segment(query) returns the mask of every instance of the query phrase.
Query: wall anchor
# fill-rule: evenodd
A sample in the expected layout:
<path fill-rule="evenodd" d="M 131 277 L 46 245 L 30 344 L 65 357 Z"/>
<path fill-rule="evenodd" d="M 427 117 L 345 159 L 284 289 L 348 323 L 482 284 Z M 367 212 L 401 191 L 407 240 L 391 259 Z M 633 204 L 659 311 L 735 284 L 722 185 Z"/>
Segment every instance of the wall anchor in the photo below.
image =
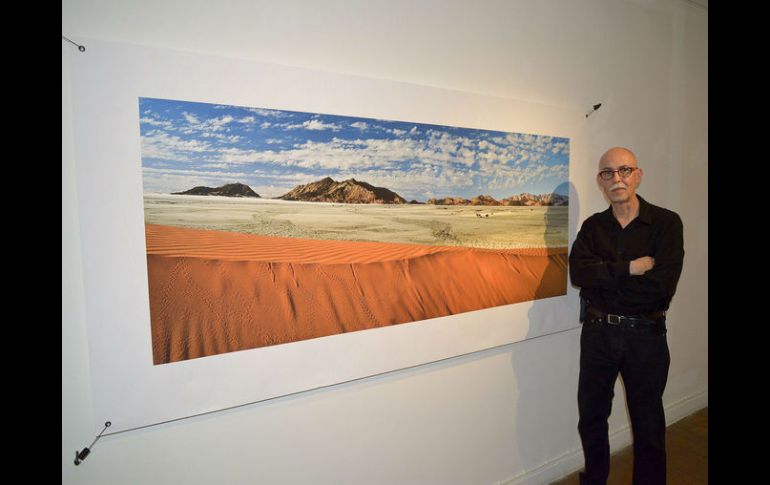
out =
<path fill-rule="evenodd" d="M 91 444 L 90 447 L 86 447 L 80 451 L 75 453 L 74 465 L 79 465 L 90 453 L 90 448 L 92 448 L 107 428 L 107 427 L 111 426 L 111 422 L 107 421 L 103 429 Z"/>

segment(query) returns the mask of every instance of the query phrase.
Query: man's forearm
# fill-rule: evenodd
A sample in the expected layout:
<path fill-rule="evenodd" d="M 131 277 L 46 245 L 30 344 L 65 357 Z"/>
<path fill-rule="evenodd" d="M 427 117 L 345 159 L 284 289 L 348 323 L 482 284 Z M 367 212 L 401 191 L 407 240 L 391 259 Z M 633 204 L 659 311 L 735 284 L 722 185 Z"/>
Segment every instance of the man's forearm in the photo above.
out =
<path fill-rule="evenodd" d="M 629 261 L 629 274 L 637 276 L 642 275 L 651 270 L 655 265 L 655 259 L 649 256 L 645 256 Z"/>

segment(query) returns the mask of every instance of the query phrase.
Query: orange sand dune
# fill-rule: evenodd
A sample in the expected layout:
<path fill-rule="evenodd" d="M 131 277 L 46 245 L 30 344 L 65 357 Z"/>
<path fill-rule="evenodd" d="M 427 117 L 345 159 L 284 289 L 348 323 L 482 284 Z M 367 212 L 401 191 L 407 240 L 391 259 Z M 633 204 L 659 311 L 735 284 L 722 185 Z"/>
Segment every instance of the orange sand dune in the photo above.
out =
<path fill-rule="evenodd" d="M 308 240 L 180 228 L 147 224 L 146 230 L 154 364 L 159 364 L 330 335 L 427 319 L 507 304 L 566 294 L 567 248 L 498 250 L 386 243 Z"/>

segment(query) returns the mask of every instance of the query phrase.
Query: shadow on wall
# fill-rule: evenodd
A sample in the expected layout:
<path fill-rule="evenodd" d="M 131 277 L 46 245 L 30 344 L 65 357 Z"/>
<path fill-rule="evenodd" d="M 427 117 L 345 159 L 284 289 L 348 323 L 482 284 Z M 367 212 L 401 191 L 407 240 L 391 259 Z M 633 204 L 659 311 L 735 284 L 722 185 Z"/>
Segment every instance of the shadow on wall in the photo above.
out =
<path fill-rule="evenodd" d="M 549 259 L 539 286 L 534 292 L 534 300 L 528 314 L 529 329 L 527 337 L 530 338 L 549 334 L 564 329 L 564 315 L 565 305 L 559 305 L 550 297 L 549 288 L 559 286 L 564 288 L 564 293 L 555 297 L 566 301 L 566 293 L 569 286 L 569 281 L 566 254 L 563 261 Z M 579 215 L 579 202 L 574 185 L 570 182 L 564 182 L 556 187 L 551 194 L 569 194 L 569 200 L 567 234 L 577 234 L 577 219 Z M 543 238 L 546 243 L 552 244 L 555 239 L 560 236 L 559 217 L 556 209 L 549 205 L 544 213 L 544 231 Z M 575 314 L 574 324 L 578 324 L 577 314 Z M 567 255 L 570 247 L 566 247 Z M 557 284 L 553 282 L 559 280 Z"/>
<path fill-rule="evenodd" d="M 566 295 L 543 299 L 539 288 L 528 314 L 529 328 L 527 337 L 535 340 L 526 340 L 513 345 L 511 353 L 513 372 L 516 380 L 515 443 L 518 454 L 517 475 L 531 472 L 554 458 L 553 453 L 554 440 L 567 439 L 567 451 L 580 446 L 577 430 L 577 374 L 579 351 L 574 330 L 560 332 L 566 328 L 578 327 L 578 312 L 568 304 Z M 569 194 L 569 209 L 568 234 L 576 234 L 579 203 L 574 185 L 568 181 L 554 189 L 553 193 Z M 549 261 L 543 279 L 543 288 L 548 277 L 564 277 L 564 267 L 558 267 L 559 262 Z M 554 214 L 546 209 L 545 216 L 545 239 L 556 230 Z M 576 341 L 566 354 L 554 355 L 554 351 L 572 340 Z M 557 338 L 562 341 L 550 349 L 542 350 Z M 538 339 L 534 337 L 558 333 L 549 339 Z M 569 396 L 574 405 L 565 402 L 565 396 Z M 567 275 L 565 291 L 570 283 Z"/>

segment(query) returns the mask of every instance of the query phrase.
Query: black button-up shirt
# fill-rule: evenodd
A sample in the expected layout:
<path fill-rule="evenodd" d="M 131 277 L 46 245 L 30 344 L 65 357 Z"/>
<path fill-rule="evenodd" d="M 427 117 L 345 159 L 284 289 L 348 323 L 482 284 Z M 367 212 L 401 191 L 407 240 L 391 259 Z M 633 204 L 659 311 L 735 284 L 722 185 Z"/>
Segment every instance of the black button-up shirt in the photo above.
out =
<path fill-rule="evenodd" d="M 589 300 L 590 305 L 606 313 L 633 315 L 668 309 L 682 270 L 684 253 L 682 221 L 678 214 L 670 210 L 650 204 L 637 194 L 640 204 L 638 216 L 623 229 L 613 215 L 611 205 L 607 210 L 593 215 L 584 221 L 569 254 L 569 269 L 572 284 L 581 287 L 580 296 Z M 629 275 L 629 261 L 649 255 L 655 259 L 654 267 L 642 275 Z"/>

